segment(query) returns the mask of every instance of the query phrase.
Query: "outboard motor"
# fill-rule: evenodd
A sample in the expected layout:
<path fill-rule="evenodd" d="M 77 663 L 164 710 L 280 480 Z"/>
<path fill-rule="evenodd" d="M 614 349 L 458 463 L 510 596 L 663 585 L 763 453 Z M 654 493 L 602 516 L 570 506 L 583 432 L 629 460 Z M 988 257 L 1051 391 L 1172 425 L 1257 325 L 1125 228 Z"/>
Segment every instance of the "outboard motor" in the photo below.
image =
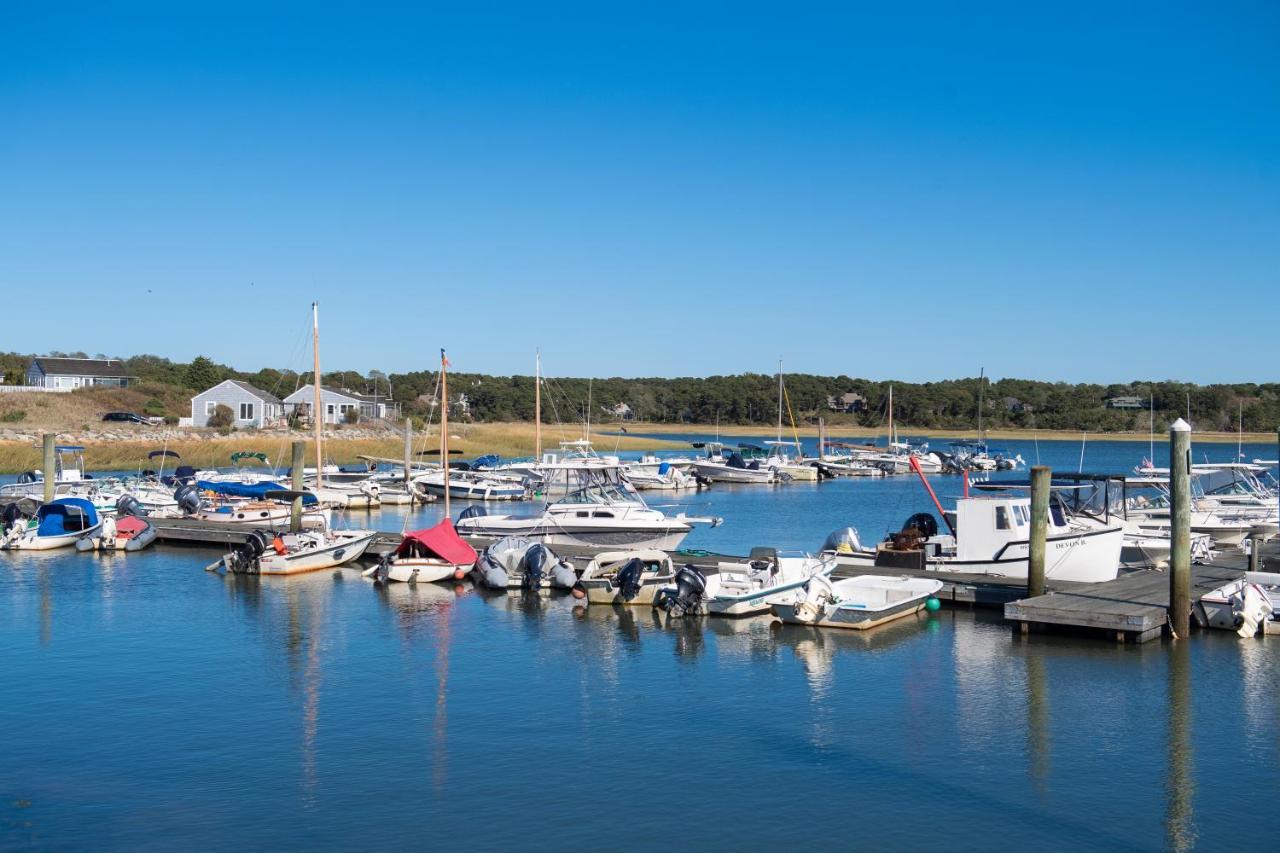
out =
<path fill-rule="evenodd" d="M 131 495 L 126 494 L 119 497 L 116 504 L 117 514 L 119 517 L 130 516 L 141 518 L 146 517 L 148 514 L 146 510 L 136 498 Z"/>
<path fill-rule="evenodd" d="M 936 519 L 931 513 L 923 512 L 919 512 L 909 517 L 904 524 L 902 529 L 904 532 L 912 527 L 918 530 L 921 538 L 929 538 L 938 534 L 938 524 Z"/>
<path fill-rule="evenodd" d="M 803 599 L 794 606 L 794 616 L 798 622 L 811 623 L 818 621 L 825 611 L 827 604 L 836 598 L 832 584 L 828 577 L 824 575 L 814 575 L 806 584 Z"/>
<path fill-rule="evenodd" d="M 17 482 L 21 484 L 32 483 L 39 481 L 41 477 L 36 471 L 30 470 L 32 471 L 26 471 L 20 474 L 17 479 Z"/>
<path fill-rule="evenodd" d="M 19 521 L 23 516 L 19 508 L 18 504 L 16 502 L 5 504 L 0 511 L 0 536 L 7 534 L 9 530 L 17 526 Z"/>
<path fill-rule="evenodd" d="M 619 591 L 620 598 L 624 601 L 630 601 L 638 595 L 642 586 L 642 577 L 644 570 L 644 562 L 638 558 L 631 558 L 616 572 L 615 581 Z"/>
<path fill-rule="evenodd" d="M 466 519 L 485 516 L 488 514 L 486 509 L 483 505 L 477 504 L 472 504 L 462 511 L 458 517 L 458 521 L 462 521 Z"/>
<path fill-rule="evenodd" d="M 272 534 L 263 530 L 255 530 L 246 537 L 245 543 L 233 551 L 224 558 L 224 564 L 230 572 L 237 573 L 252 573 L 256 571 L 258 559 L 272 543 Z"/>
<path fill-rule="evenodd" d="M 703 613 L 703 604 L 707 581 L 705 575 L 693 565 L 687 564 L 675 574 L 675 594 L 668 594 L 664 602 L 668 613 L 674 617 L 693 616 Z"/>
<path fill-rule="evenodd" d="M 200 510 L 202 503 L 199 492 L 199 488 L 193 484 L 185 484 L 178 487 L 174 494 L 174 498 L 178 506 L 185 514 L 189 515 L 194 514 Z"/>
<path fill-rule="evenodd" d="M 548 557 L 548 552 L 546 548 L 540 545 L 534 545 L 526 551 L 520 563 L 522 587 L 526 589 L 537 589 L 541 587 L 545 567 Z"/>

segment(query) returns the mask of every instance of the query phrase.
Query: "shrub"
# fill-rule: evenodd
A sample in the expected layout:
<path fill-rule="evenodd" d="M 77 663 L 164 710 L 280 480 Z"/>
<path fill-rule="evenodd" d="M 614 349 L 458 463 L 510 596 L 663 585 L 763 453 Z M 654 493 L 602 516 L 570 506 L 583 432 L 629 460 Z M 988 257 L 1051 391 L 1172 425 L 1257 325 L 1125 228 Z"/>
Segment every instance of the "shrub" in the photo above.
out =
<path fill-rule="evenodd" d="M 352 408 L 346 411 L 343 419 L 345 423 L 354 425 L 359 423 L 360 415 L 358 409 Z"/>
<path fill-rule="evenodd" d="M 13 410 L 3 414 L 0 418 L 0 422 L 13 423 L 17 423 L 26 419 L 26 412 L 23 410 Z"/>
<path fill-rule="evenodd" d="M 177 415 L 164 415 L 164 423 L 167 425 L 177 425 L 180 419 Z"/>
<path fill-rule="evenodd" d="M 209 427 L 229 432 L 234 422 L 234 414 L 231 408 L 223 404 L 218 404 L 215 408 L 213 413 L 208 417 L 207 424 Z"/>
<path fill-rule="evenodd" d="M 151 398 L 146 401 L 143 410 L 144 414 L 151 416 L 163 416 L 165 413 L 165 406 L 163 402 L 156 398 Z"/>

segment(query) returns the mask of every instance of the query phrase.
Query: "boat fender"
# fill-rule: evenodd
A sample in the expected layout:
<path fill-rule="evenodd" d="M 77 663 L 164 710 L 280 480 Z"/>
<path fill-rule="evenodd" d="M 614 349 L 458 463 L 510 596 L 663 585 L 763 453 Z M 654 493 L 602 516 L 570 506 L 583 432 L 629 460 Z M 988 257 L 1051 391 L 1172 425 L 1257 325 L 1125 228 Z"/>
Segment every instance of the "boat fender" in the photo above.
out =
<path fill-rule="evenodd" d="M 624 601 L 630 601 L 638 595 L 642 586 L 642 577 L 644 570 L 644 564 L 642 560 L 632 557 L 616 572 L 615 581 L 619 596 Z"/>

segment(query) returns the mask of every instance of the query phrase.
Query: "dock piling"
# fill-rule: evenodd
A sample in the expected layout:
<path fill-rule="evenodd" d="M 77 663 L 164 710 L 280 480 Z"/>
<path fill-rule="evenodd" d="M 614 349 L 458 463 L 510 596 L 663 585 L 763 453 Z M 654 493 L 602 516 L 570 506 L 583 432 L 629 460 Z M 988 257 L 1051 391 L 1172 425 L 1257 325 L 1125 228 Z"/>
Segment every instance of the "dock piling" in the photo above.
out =
<path fill-rule="evenodd" d="M 292 441 L 291 475 L 292 479 L 291 486 L 294 491 L 303 491 L 303 475 L 305 463 L 305 442 L 301 440 Z M 296 533 L 302 529 L 302 498 L 296 498 L 292 501 L 290 521 L 290 531 Z"/>
<path fill-rule="evenodd" d="M 55 498 L 56 473 L 56 452 L 55 447 L 56 435 L 52 433 L 44 433 L 42 437 L 43 448 L 43 499 L 46 504 Z"/>
<path fill-rule="evenodd" d="M 1028 574 L 1028 597 L 1044 595 L 1046 587 L 1046 549 L 1050 491 L 1052 471 L 1048 466 L 1034 466 L 1031 470 L 1030 509 L 1031 515 Z"/>
<path fill-rule="evenodd" d="M 1191 514 L 1190 475 L 1191 466 L 1190 449 L 1190 425 L 1181 418 L 1170 427 L 1170 491 L 1171 513 L 1171 552 L 1169 566 L 1170 597 L 1169 602 L 1169 626 L 1174 638 L 1187 638 L 1190 630 L 1191 591 L 1191 575 L 1190 536 Z"/>

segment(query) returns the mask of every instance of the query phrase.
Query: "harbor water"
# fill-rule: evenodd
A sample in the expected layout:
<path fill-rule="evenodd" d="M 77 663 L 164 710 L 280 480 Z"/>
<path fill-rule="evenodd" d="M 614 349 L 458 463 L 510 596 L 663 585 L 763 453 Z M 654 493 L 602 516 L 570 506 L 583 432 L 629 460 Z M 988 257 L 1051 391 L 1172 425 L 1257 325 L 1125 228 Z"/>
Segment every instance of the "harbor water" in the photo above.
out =
<path fill-rule="evenodd" d="M 1231 849 L 1268 843 L 1252 816 L 1280 796 L 1280 644 L 1202 631 L 1188 643 L 1129 646 L 1058 636 L 1016 637 L 995 612 L 949 609 L 863 633 L 776 626 L 769 619 L 672 621 L 644 608 L 582 607 L 571 597 L 487 594 L 464 585 L 376 586 L 350 569 L 284 579 L 224 576 L 201 571 L 217 552 L 164 546 L 125 556 L 33 551 L 0 553 L 0 849 L 384 849 L 409 845 L 472 849 L 721 849 L 808 845 L 863 849 Z M 726 518 L 722 527 L 697 529 L 686 545 L 739 554 L 756 545 L 815 550 L 830 530 L 853 524 L 871 542 L 929 503 L 914 477 L 713 490 L 651 501 Z M 410 513 L 394 508 L 340 516 L 340 524 L 392 530 L 430 525 L 441 512 L 432 505 Z M 1146 443 L 1088 443 L 1083 470 L 1125 472 L 1147 454 Z M 1079 442 L 1004 443 L 1007 449 L 1063 470 L 1079 468 Z M 1236 445 L 1196 445 L 1196 461 L 1234 459 Z M 959 493 L 958 478 L 935 477 L 945 504 Z M 1273 446 L 1244 447 L 1246 458 L 1276 458 Z"/>

